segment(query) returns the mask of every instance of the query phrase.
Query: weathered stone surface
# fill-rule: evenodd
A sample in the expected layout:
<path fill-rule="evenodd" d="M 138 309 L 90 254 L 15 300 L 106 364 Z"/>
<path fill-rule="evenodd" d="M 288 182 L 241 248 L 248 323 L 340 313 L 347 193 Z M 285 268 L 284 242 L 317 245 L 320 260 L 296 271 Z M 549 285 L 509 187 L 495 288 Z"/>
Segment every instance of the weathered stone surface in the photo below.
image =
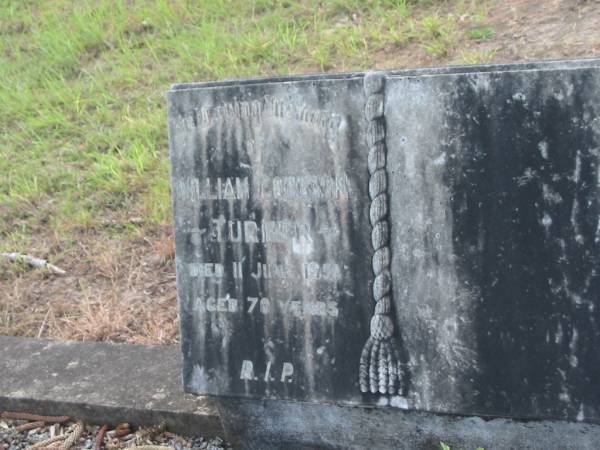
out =
<path fill-rule="evenodd" d="M 357 404 L 361 399 L 354 374 L 357 370 L 357 349 L 362 346 L 371 310 L 370 238 L 367 155 L 362 148 L 365 142 L 352 138 L 365 130 L 361 113 L 364 101 L 362 76 L 347 80 L 240 86 L 218 89 L 176 91 L 170 95 L 170 135 L 172 150 L 178 286 L 181 310 L 185 386 L 190 392 L 308 400 L 340 398 Z"/>
<path fill-rule="evenodd" d="M 597 60 L 516 65 L 347 74 L 178 85 L 169 94 L 169 116 L 185 387 L 190 393 L 391 406 L 449 413 L 600 421 L 600 392 L 595 381 L 600 373 L 598 310 L 600 299 L 599 94 Z"/>
<path fill-rule="evenodd" d="M 600 163 L 600 71 L 596 69 L 552 70 L 484 73 L 387 79 L 386 112 L 390 152 L 388 162 L 391 182 L 392 270 L 396 280 L 394 296 L 398 322 L 410 360 L 409 405 L 419 409 L 528 417 L 554 417 L 600 421 L 600 390 L 596 381 L 600 373 Z"/>

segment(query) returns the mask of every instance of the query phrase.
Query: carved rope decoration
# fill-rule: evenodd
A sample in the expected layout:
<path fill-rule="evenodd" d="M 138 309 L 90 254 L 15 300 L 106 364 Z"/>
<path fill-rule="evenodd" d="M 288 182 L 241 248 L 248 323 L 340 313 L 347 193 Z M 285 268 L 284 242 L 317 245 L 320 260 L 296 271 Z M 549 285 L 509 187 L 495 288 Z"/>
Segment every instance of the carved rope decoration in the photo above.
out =
<path fill-rule="evenodd" d="M 367 131 L 369 182 L 371 236 L 373 249 L 372 266 L 375 277 L 372 290 L 375 303 L 375 311 L 370 323 L 370 336 L 365 344 L 360 358 L 359 375 L 360 390 L 364 393 L 368 392 L 393 395 L 398 392 L 400 372 L 399 359 L 394 339 L 394 323 L 392 318 L 391 283 L 390 265 L 391 261 L 388 215 L 388 200 L 387 187 L 384 100 L 384 77 L 377 73 L 366 73 L 363 80 L 366 99 L 365 114 L 368 125 Z"/>

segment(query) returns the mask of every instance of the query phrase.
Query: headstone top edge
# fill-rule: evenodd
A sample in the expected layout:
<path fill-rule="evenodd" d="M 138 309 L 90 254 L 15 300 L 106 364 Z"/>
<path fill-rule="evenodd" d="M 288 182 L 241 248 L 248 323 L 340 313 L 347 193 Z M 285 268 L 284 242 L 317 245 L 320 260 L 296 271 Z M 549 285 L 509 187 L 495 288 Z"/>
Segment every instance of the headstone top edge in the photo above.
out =
<path fill-rule="evenodd" d="M 309 74 L 285 76 L 265 77 L 260 77 L 244 79 L 237 79 L 217 81 L 182 83 L 172 85 L 167 94 L 177 93 L 182 91 L 214 89 L 217 88 L 228 88 L 245 87 L 274 84 L 306 83 L 320 81 L 328 82 L 345 81 L 363 78 L 365 72 L 345 72 L 343 73 L 333 73 Z M 380 73 L 386 74 L 385 70 Z"/>
<path fill-rule="evenodd" d="M 521 71 L 525 70 L 578 69 L 600 67 L 600 58 L 585 58 L 583 59 L 558 59 L 523 61 L 503 64 L 463 65 L 454 65 L 442 67 L 431 67 L 349 72 L 329 73 L 319 73 L 283 76 L 256 77 L 244 79 L 236 79 L 213 81 L 182 83 L 173 84 L 167 94 L 183 91 L 212 88 L 236 87 L 267 84 L 272 83 L 276 84 L 300 82 L 325 81 L 342 81 L 364 77 L 368 73 L 376 73 L 386 77 L 426 76 L 476 73 Z"/>
<path fill-rule="evenodd" d="M 431 73 L 388 74 L 384 77 L 389 81 L 400 80 L 418 80 L 442 78 L 468 76 L 484 75 L 489 76 L 493 75 L 516 74 L 529 74 L 538 72 L 542 73 L 557 72 L 574 72 L 592 69 L 600 69 L 600 59 L 593 64 L 578 64 L 574 65 L 564 64 L 555 64 L 541 65 L 533 67 L 509 67 L 498 70 L 483 70 L 461 71 L 443 71 Z M 578 63 L 581 61 L 572 61 Z"/>

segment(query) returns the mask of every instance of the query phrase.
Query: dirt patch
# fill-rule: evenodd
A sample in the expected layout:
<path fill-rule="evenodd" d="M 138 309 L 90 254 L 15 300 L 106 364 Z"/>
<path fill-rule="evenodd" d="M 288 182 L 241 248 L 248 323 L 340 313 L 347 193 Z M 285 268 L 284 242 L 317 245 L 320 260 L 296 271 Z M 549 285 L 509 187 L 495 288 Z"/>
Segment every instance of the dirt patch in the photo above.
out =
<path fill-rule="evenodd" d="M 531 60 L 597 57 L 600 53 L 600 35 L 597 30 L 600 19 L 600 0 L 551 0 L 542 2 L 529 0 L 511 0 L 505 1 L 482 2 L 485 15 L 482 20 L 474 14 L 459 14 L 454 10 L 449 12 L 443 6 L 437 9 L 436 14 L 442 18 L 454 14 L 457 28 L 449 38 L 452 42 L 448 46 L 446 54 L 431 54 L 424 50 L 422 41 L 413 41 L 400 48 L 385 49 L 376 55 L 375 67 L 383 69 L 481 63 L 505 63 Z M 467 33 L 475 28 L 490 28 L 491 36 L 480 39 L 474 39 Z M 432 12 L 428 9 L 423 14 Z"/>
<path fill-rule="evenodd" d="M 508 61 L 532 59 L 593 57 L 600 53 L 600 34 L 598 34 L 598 25 L 600 21 L 600 1 L 562 0 L 552 0 L 544 2 L 538 2 L 527 0 L 514 0 L 509 2 L 498 2 L 490 9 L 488 23 L 495 31 L 495 39 L 488 45 L 496 45 L 497 53 L 495 58 L 499 61 Z"/>

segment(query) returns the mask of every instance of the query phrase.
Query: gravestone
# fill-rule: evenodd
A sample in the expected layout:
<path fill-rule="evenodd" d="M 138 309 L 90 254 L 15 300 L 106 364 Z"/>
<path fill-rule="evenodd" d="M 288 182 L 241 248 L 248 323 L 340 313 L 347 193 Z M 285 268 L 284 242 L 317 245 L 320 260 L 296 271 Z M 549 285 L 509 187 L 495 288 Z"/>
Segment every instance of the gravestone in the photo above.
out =
<path fill-rule="evenodd" d="M 594 61 L 328 75 L 175 85 L 169 93 L 169 125 L 176 238 L 177 285 L 180 305 L 185 390 L 197 394 L 397 407 L 444 413 L 562 419 L 600 422 L 600 73 Z"/>

